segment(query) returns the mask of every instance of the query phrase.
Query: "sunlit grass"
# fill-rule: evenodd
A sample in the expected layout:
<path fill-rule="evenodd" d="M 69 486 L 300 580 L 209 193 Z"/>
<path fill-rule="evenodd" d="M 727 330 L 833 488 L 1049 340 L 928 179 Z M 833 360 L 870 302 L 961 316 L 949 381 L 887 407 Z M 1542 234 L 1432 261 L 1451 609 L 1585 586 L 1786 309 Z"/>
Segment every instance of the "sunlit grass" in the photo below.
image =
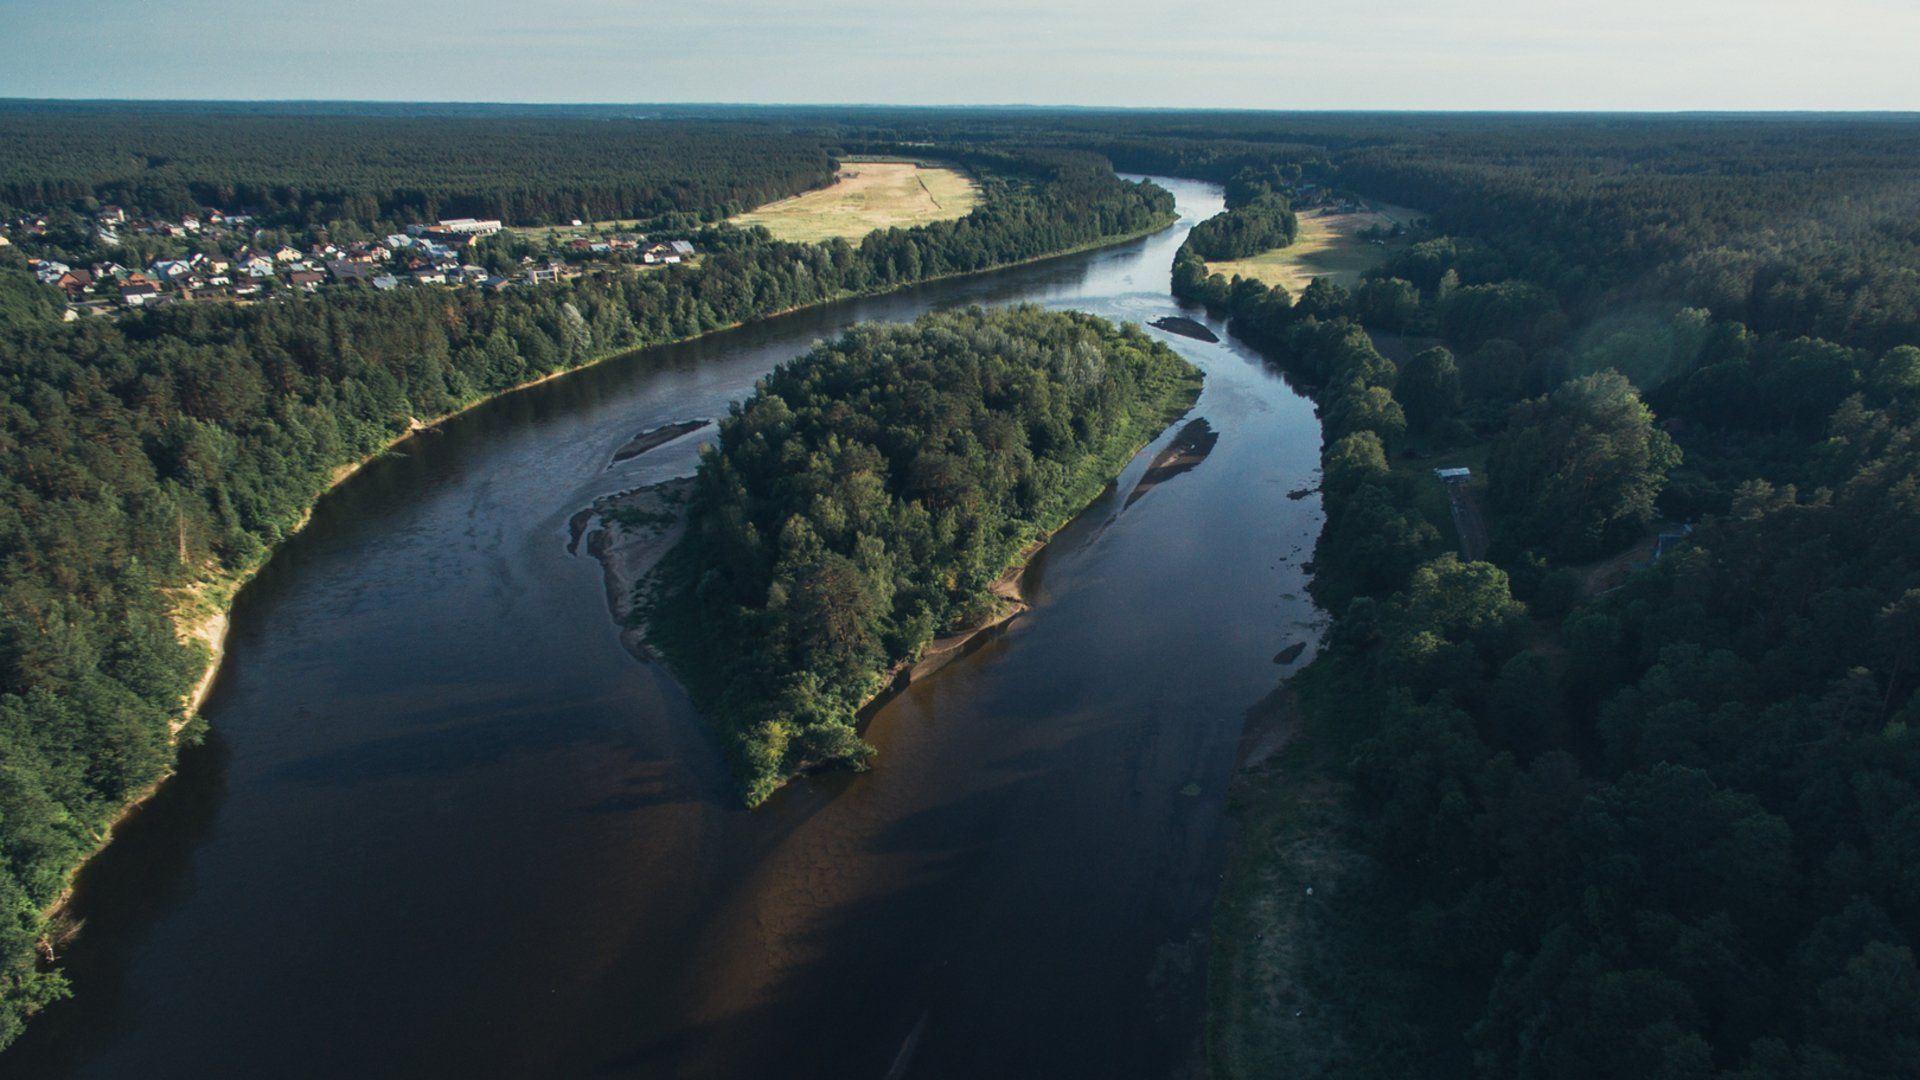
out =
<path fill-rule="evenodd" d="M 898 161 L 851 161 L 843 164 L 833 186 L 778 201 L 731 219 L 735 225 L 764 225 L 777 239 L 798 242 L 818 242 L 837 237 L 855 241 L 878 228 L 905 227 L 964 217 L 978 202 L 978 190 L 972 180 L 956 170 Z"/>

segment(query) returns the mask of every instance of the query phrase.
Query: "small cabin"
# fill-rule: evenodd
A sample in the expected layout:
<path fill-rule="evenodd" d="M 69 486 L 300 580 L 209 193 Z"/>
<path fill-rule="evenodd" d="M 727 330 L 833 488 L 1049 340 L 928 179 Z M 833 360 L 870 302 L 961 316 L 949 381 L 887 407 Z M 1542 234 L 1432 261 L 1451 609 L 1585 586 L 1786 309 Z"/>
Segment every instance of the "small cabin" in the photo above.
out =
<path fill-rule="evenodd" d="M 1443 482 L 1449 484 L 1465 483 L 1471 479 L 1471 470 L 1466 467 L 1436 468 L 1433 473 Z"/>

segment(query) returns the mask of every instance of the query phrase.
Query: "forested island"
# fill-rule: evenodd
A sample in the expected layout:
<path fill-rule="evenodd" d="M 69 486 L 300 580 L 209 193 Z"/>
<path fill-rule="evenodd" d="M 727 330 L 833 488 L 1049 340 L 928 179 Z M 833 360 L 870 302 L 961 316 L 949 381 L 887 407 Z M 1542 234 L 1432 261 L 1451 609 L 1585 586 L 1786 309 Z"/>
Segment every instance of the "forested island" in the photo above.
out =
<path fill-rule="evenodd" d="M 909 326 L 862 326 L 775 371 L 722 422 L 719 447 L 702 461 L 690 503 L 687 538 L 664 563 L 650 610 L 648 641 L 666 657 L 726 738 L 748 804 L 757 804 L 795 773 L 827 764 L 863 765 L 872 752 L 859 736 L 855 715 L 935 638 L 991 622 L 1003 601 L 989 587 L 1102 490 L 1134 453 L 1189 406 L 1199 391 L 1199 372 L 1143 332 L 1085 315 L 1018 308 L 925 316 Z"/>

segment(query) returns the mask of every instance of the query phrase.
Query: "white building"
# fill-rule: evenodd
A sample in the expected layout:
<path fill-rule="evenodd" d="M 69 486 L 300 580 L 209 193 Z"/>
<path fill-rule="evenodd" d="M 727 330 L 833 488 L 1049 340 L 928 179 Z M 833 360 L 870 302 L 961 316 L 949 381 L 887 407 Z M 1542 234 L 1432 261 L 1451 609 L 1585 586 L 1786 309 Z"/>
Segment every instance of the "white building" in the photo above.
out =
<path fill-rule="evenodd" d="M 455 218 L 457 219 L 443 219 L 438 222 L 436 228 L 440 231 L 465 235 L 487 236 L 499 232 L 503 227 L 502 221 L 494 219 Z"/>

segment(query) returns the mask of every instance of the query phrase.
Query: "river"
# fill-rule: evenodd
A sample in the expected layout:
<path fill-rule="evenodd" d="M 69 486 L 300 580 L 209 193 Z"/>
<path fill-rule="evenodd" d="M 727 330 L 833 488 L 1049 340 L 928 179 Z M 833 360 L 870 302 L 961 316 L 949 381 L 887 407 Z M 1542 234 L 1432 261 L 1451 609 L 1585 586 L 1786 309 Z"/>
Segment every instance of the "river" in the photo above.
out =
<path fill-rule="evenodd" d="M 406 443 L 334 491 L 237 600 L 225 666 L 204 709 L 213 733 L 78 881 L 74 908 L 86 925 L 64 960 L 78 996 L 47 1010 L 0 1062 L 4 1077 L 408 1076 L 879 1077 L 1161 1077 L 1187 1074 L 1198 1055 L 1209 910 L 1227 852 L 1226 792 L 1244 712 L 1279 682 L 1276 651 L 1318 633 L 1302 570 L 1320 526 L 1319 499 L 1287 496 L 1317 483 L 1318 426 L 1310 404 L 1243 346 L 1154 333 L 1207 371 L 1196 410 L 1220 435 L 1207 460 L 1126 503 L 1161 438 L 1029 567 L 1036 607 L 982 647 L 884 704 L 869 722 L 876 768 L 800 780 L 754 812 L 740 808 L 723 760 L 675 683 L 619 646 L 592 558 L 567 554 L 567 519 L 598 495 L 689 472 L 704 431 L 610 468 L 611 454 L 636 432 L 681 418 L 718 416 L 768 369 L 860 319 L 904 320 L 930 309 L 1029 301 L 1140 322 L 1181 311 L 1167 290 L 1171 260 L 1188 227 L 1222 208 L 1218 187 L 1161 179 L 1178 196 L 1178 226 L 1116 248 L 800 313 L 683 345 L 646 350 L 492 402 Z"/>

